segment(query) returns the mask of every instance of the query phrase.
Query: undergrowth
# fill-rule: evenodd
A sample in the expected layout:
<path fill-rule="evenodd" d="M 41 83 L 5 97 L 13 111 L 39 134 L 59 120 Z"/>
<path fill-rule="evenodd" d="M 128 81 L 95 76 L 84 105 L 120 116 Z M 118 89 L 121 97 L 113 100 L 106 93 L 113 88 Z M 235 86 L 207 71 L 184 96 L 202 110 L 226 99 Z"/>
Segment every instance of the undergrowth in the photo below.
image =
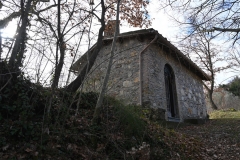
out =
<path fill-rule="evenodd" d="M 125 105 L 121 102 L 110 97 L 105 97 L 100 118 L 98 125 L 92 126 L 91 121 L 98 95 L 97 93 L 91 92 L 78 94 L 68 93 L 61 89 L 56 90 L 54 96 L 51 96 L 51 92 L 50 88 L 45 88 L 37 84 L 33 84 L 21 75 L 13 85 L 9 85 L 2 90 L 0 94 L 0 121 L 1 125 L 0 130 L 0 156 L 3 159 L 95 159 L 161 159 L 172 159 L 172 157 L 181 157 L 185 159 L 201 158 L 198 152 L 201 147 L 201 143 L 194 139 L 189 138 L 174 131 L 161 126 L 158 122 L 150 121 L 146 115 L 146 108 L 134 105 Z M 49 97 L 53 97 L 50 118 L 47 125 L 45 125 L 44 117 L 46 104 Z"/>

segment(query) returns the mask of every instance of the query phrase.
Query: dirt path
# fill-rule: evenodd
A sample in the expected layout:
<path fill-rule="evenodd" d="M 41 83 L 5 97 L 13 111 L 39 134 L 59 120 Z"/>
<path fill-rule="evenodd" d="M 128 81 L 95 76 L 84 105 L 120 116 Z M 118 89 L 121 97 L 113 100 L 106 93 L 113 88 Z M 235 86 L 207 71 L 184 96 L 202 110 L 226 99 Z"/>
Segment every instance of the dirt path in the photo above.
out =
<path fill-rule="evenodd" d="M 240 119 L 214 119 L 216 120 L 211 120 L 206 123 L 207 124 L 201 125 L 193 125 L 181 127 L 177 129 L 178 132 L 190 137 L 194 137 L 200 140 L 204 145 L 204 146 L 202 150 L 202 155 L 204 155 L 204 159 L 207 160 L 240 160 Z"/>

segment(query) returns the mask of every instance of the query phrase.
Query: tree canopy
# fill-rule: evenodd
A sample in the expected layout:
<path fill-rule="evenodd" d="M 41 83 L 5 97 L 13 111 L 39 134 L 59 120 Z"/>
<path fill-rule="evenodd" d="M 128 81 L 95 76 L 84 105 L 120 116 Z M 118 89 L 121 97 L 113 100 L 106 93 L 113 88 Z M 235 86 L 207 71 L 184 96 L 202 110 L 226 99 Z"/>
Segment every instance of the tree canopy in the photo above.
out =
<path fill-rule="evenodd" d="M 237 76 L 235 77 L 228 83 L 224 85 L 220 85 L 220 87 L 222 87 L 233 94 L 233 95 L 238 96 L 240 96 L 240 78 Z"/>

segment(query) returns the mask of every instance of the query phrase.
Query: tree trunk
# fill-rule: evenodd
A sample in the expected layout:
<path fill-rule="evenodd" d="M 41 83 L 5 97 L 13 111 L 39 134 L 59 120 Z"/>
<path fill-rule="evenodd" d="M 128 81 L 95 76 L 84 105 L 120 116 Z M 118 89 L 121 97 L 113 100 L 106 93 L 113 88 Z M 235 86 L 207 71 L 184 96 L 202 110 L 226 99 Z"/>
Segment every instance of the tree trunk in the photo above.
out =
<path fill-rule="evenodd" d="M 1 61 L 2 49 L 2 39 L 1 30 L 0 32 L 0 59 Z"/>
<path fill-rule="evenodd" d="M 119 33 L 117 32 L 119 29 L 119 10 L 120 0 L 118 0 L 117 4 L 117 8 L 116 23 L 117 23 L 112 44 L 110 57 L 106 73 L 104 79 L 100 94 L 98 98 L 98 99 L 95 109 L 92 121 L 92 124 L 96 124 L 99 118 L 101 106 L 102 106 L 103 98 L 105 94 L 107 87 L 107 85 L 109 78 L 111 70 L 112 63 L 114 55 L 114 52 L 116 44 L 116 40 Z"/>
<path fill-rule="evenodd" d="M 209 100 L 209 104 L 210 102 L 211 107 L 213 110 L 217 110 L 218 109 L 216 105 L 213 100 L 213 95 L 212 97 L 213 93 L 213 89 L 209 89 L 207 85 L 205 83 L 204 86 L 206 89 L 208 93 L 207 92 L 207 97 Z"/>
<path fill-rule="evenodd" d="M 18 71 L 20 66 L 22 65 L 22 61 L 24 53 L 25 46 L 26 34 L 26 29 L 29 22 L 28 21 L 28 16 L 30 9 L 32 0 L 28 0 L 26 5 L 25 10 L 23 5 L 22 7 L 22 17 L 21 15 L 22 22 L 21 26 L 19 30 L 19 33 L 16 39 L 12 52 L 9 62 L 9 66 L 15 70 Z"/>
<path fill-rule="evenodd" d="M 60 51 L 60 58 L 58 63 L 58 56 L 56 56 L 56 63 L 55 71 L 53 80 L 51 88 L 53 89 L 58 87 L 59 80 L 63 65 L 64 61 L 66 45 L 64 41 L 64 38 L 62 33 L 61 32 L 61 10 L 60 5 L 61 7 L 60 2 L 62 0 L 58 0 L 58 28 L 57 26 L 58 33 L 58 37 L 57 46 L 58 44 L 56 51 L 56 55 L 58 54 L 58 48 Z"/>
<path fill-rule="evenodd" d="M 81 36 L 78 44 L 77 47 L 75 54 L 71 63 L 71 67 L 75 61 L 76 57 L 80 44 L 82 40 L 83 35 L 85 31 L 85 28 L 84 28 Z M 69 69 L 69 71 L 67 79 L 66 84 L 67 86 L 70 78 L 71 72 Z"/>
<path fill-rule="evenodd" d="M 70 92 L 75 92 L 79 88 L 83 81 L 85 77 L 92 67 L 101 48 L 102 46 L 103 34 L 105 27 L 105 21 L 104 21 L 106 9 L 104 5 L 104 0 L 101 0 L 102 13 L 101 16 L 101 28 L 99 30 L 97 44 L 95 48 L 91 57 L 89 57 L 89 61 L 88 65 L 85 65 L 76 79 L 72 82 L 66 87 L 66 90 Z"/>
<path fill-rule="evenodd" d="M 57 88 L 58 86 L 59 80 L 61 73 L 64 62 L 65 54 L 65 42 L 64 44 L 63 40 L 59 40 L 62 42 L 59 42 L 59 47 L 58 47 L 60 50 L 60 58 L 58 64 L 56 65 L 55 72 L 53 80 L 52 85 L 51 87 L 53 88 Z"/>
<path fill-rule="evenodd" d="M 209 87 L 211 87 L 208 91 L 208 95 L 210 103 L 211 106 L 213 110 L 217 110 L 218 109 L 216 105 L 213 100 L 213 96 L 214 86 L 214 80 L 215 82 L 214 78 L 214 74 L 212 71 L 211 75 L 212 74 L 211 78 L 212 78 L 211 82 L 211 86 Z"/>
<path fill-rule="evenodd" d="M 208 96 L 211 107 L 213 110 L 217 110 L 218 109 L 216 105 L 213 100 L 212 93 L 209 89 L 208 94 Z"/>
<path fill-rule="evenodd" d="M 206 39 L 206 36 L 204 37 L 207 41 L 207 55 L 208 53 L 209 66 L 211 74 L 211 82 L 210 89 L 208 89 L 208 95 L 211 107 L 213 110 L 217 110 L 218 109 L 216 105 L 213 100 L 213 94 L 215 82 L 215 78 L 213 65 L 211 53 L 210 46 L 210 41 Z"/>

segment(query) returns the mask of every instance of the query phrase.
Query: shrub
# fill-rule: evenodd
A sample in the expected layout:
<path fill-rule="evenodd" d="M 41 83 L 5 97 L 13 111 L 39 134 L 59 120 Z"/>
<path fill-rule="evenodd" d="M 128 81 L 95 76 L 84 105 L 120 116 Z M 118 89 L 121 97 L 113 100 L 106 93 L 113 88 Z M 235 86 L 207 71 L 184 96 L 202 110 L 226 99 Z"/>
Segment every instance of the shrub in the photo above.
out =
<path fill-rule="evenodd" d="M 119 119 L 121 126 L 123 126 L 124 132 L 127 136 L 135 136 L 139 138 L 143 137 L 146 125 L 145 121 L 141 118 L 143 115 L 142 111 L 140 106 L 132 105 L 124 105 L 119 102 L 117 103 L 120 103 L 115 106 L 116 114 Z"/>

